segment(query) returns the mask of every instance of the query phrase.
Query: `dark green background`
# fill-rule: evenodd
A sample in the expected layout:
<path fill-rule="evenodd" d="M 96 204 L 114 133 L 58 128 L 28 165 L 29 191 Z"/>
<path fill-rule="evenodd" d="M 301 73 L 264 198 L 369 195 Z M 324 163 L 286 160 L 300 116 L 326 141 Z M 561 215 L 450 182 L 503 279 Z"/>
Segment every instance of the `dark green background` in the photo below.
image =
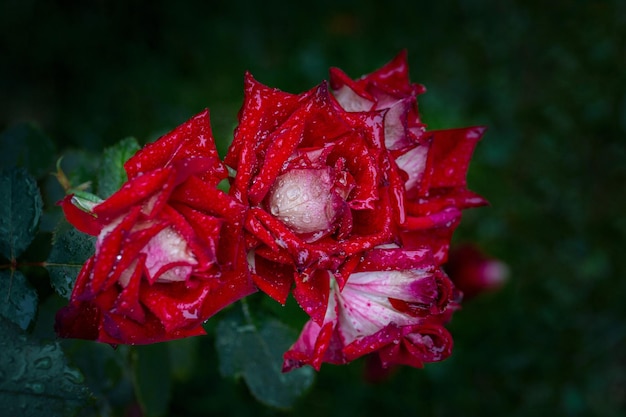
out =
<path fill-rule="evenodd" d="M 385 415 L 446 416 L 626 416 L 626 271 L 623 252 L 626 248 L 626 145 L 626 1 L 331 1 L 297 2 L 262 1 L 58 1 L 3 0 L 0 4 L 0 129 L 22 120 L 36 121 L 56 143 L 60 156 L 70 147 L 98 151 L 130 134 L 149 142 L 208 106 L 221 153 L 226 149 L 242 99 L 243 73 L 249 69 L 260 82 L 292 92 L 305 91 L 326 78 L 329 66 L 338 66 L 354 77 L 374 70 L 406 47 L 413 81 L 425 84 L 429 91 L 419 99 L 424 121 L 433 129 L 483 124 L 490 128 L 478 147 L 469 174 L 470 187 L 485 196 L 492 206 L 468 212 L 455 239 L 474 241 L 511 266 L 511 282 L 500 292 L 470 300 L 449 325 L 457 343 L 452 358 L 421 370 L 401 369 L 386 383 L 371 385 L 362 380 L 362 362 L 344 367 L 323 366 L 314 388 L 297 403 L 292 415 L 380 416 Z M 204 338 L 195 377 L 175 384 L 171 415 L 269 415 L 280 412 L 263 407 L 248 395 L 244 385 L 220 378 L 210 338 Z"/>

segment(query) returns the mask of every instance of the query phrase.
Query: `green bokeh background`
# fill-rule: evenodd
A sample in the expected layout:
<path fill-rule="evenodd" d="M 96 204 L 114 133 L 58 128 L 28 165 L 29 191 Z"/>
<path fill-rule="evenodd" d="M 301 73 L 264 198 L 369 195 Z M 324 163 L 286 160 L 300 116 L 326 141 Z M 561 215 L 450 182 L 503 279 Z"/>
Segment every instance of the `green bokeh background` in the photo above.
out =
<path fill-rule="evenodd" d="M 511 267 L 510 281 L 503 290 L 468 301 L 449 326 L 457 342 L 453 356 L 443 363 L 428 365 L 424 370 L 400 369 L 385 383 L 369 384 L 362 379 L 363 362 L 341 367 L 324 366 L 313 388 L 288 412 L 268 409 L 251 398 L 243 384 L 220 378 L 212 343 L 203 339 L 194 376 L 174 384 L 171 416 L 233 415 L 356 416 L 407 415 L 421 416 L 626 416 L 626 271 L 623 252 L 626 248 L 626 145 L 626 1 L 482 1 L 320 0 L 313 2 L 252 1 L 61 1 L 5 0 L 0 3 L 0 129 L 24 120 L 35 121 L 56 143 L 60 155 L 72 148 L 97 152 L 129 135 L 150 142 L 208 106 L 221 153 L 226 150 L 242 100 L 244 71 L 248 70 L 261 82 L 293 93 L 307 90 L 326 78 L 329 66 L 338 66 L 354 77 L 374 70 L 407 48 L 412 80 L 426 85 L 428 92 L 419 98 L 420 110 L 430 129 L 482 124 L 490 128 L 478 147 L 469 172 L 469 187 L 487 197 L 492 206 L 468 212 L 454 239 L 475 242 Z"/>

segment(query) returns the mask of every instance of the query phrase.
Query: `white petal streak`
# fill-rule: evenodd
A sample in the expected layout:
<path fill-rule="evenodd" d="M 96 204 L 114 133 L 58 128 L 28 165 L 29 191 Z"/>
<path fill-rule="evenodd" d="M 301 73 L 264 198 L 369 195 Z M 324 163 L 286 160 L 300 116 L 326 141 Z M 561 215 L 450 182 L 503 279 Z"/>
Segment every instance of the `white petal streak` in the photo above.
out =
<path fill-rule="evenodd" d="M 412 317 L 394 310 L 387 298 L 359 292 L 346 292 L 344 287 L 344 291 L 339 298 L 339 330 L 342 336 L 346 345 L 358 338 L 371 335 L 377 332 L 392 322 L 401 325 L 411 324 Z"/>
<path fill-rule="evenodd" d="M 418 270 L 404 270 L 400 271 L 380 271 L 355 273 L 351 275 L 344 289 L 344 295 L 347 290 L 350 294 L 357 293 L 361 293 L 384 298 L 394 298 L 409 301 L 417 301 L 415 293 L 418 286 L 420 288 L 420 280 L 431 278 L 432 274 L 430 272 Z"/>

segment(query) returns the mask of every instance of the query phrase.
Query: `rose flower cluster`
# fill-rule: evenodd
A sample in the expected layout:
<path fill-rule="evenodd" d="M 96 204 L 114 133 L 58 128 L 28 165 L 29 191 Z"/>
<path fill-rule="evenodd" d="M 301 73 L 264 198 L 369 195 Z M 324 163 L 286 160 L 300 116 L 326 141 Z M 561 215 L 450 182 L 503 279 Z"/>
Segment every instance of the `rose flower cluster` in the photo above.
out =
<path fill-rule="evenodd" d="M 291 294 L 310 318 L 291 348 L 284 355 L 284 371 L 308 364 L 318 370 L 322 363 L 343 364 L 368 354 L 376 354 L 384 367 L 399 364 L 421 367 L 423 363 L 444 360 L 451 352 L 452 338 L 444 326 L 458 307 L 461 296 L 442 268 L 447 260 L 451 237 L 464 209 L 486 204 L 485 200 L 467 189 L 466 174 L 473 150 L 485 129 L 478 127 L 431 131 L 420 121 L 416 98 L 425 88 L 409 81 L 406 53 L 402 52 L 382 68 L 355 81 L 334 67 L 328 80 L 302 94 L 290 94 L 261 84 L 248 73 L 245 77 L 245 97 L 232 143 L 223 161 L 218 158 L 207 110 L 141 150 L 124 165 L 129 179 L 113 196 L 86 209 L 70 195 L 61 202 L 67 219 L 80 230 L 97 237 L 95 254 L 84 265 L 75 284 L 69 305 L 58 312 L 56 326 L 59 336 L 97 340 L 113 344 L 144 344 L 204 334 L 202 323 L 225 306 L 258 290 L 283 304 Z M 228 192 L 217 187 L 226 179 L 230 185 Z"/>

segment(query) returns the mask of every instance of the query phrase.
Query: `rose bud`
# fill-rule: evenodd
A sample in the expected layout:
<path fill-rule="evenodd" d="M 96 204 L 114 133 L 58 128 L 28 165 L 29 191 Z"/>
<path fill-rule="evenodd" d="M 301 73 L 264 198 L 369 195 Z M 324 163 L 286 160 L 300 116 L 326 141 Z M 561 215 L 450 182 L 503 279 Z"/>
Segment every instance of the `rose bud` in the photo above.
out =
<path fill-rule="evenodd" d="M 465 301 L 483 293 L 498 291 L 507 281 L 509 277 L 509 267 L 503 262 L 487 255 L 474 245 L 468 244 L 464 244 L 452 248 L 448 261 L 444 268 L 455 285 L 463 294 Z"/>

